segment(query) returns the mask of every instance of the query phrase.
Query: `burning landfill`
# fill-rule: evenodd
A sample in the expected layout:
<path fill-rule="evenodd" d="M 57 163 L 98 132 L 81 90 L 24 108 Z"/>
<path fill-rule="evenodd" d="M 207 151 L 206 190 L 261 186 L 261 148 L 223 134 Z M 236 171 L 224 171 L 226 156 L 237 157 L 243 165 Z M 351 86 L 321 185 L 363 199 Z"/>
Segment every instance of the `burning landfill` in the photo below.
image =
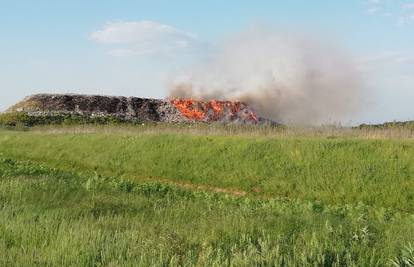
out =
<path fill-rule="evenodd" d="M 90 117 L 113 116 L 121 120 L 141 122 L 145 121 L 164 122 L 213 122 L 247 124 L 259 124 L 280 122 L 284 124 L 315 124 L 332 121 L 343 121 L 362 109 L 366 106 L 363 76 L 355 60 L 345 52 L 333 45 L 318 42 L 308 36 L 287 32 L 278 33 L 272 29 L 253 28 L 228 39 L 220 44 L 202 61 L 174 73 L 168 84 L 170 99 L 149 99 L 133 97 L 122 97 L 75 95 L 32 95 L 8 110 L 25 112 L 30 116 L 52 116 L 62 114 L 73 114 Z"/>
<path fill-rule="evenodd" d="M 253 109 L 245 103 L 236 101 L 221 101 L 215 100 L 203 101 L 199 101 L 192 99 L 151 99 L 132 97 L 123 97 L 92 95 L 82 95 L 66 94 L 62 95 L 54 94 L 38 94 L 27 97 L 22 101 L 11 107 L 7 112 L 23 112 L 30 116 L 57 116 L 66 114 L 73 114 L 88 117 L 98 117 L 111 116 L 122 120 L 134 122 L 187 122 L 191 123 L 198 122 L 210 123 L 212 122 L 242 124 L 277 124 L 270 120 L 259 117 Z"/>

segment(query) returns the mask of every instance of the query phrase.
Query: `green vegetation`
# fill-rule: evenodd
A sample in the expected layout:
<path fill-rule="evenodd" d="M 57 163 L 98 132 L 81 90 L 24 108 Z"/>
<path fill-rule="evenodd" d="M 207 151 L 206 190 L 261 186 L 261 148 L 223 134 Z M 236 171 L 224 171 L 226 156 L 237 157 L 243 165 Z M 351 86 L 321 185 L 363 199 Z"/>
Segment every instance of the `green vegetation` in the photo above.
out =
<path fill-rule="evenodd" d="M 214 129 L 159 125 L 117 128 L 113 127 L 70 127 L 36 128 L 23 132 L 0 130 L 0 265 L 11 266 L 204 266 L 413 266 L 414 260 L 414 141 L 409 139 L 357 138 L 347 134 L 312 136 L 286 134 L 286 129 L 278 130 L 240 128 L 240 135 L 226 134 L 238 129 L 218 127 Z"/>
<path fill-rule="evenodd" d="M 342 204 L 363 202 L 367 204 L 381 207 L 398 209 L 403 211 L 414 212 L 414 140 L 369 140 L 334 138 L 281 138 L 180 134 L 157 132 L 142 133 L 137 126 L 135 133 L 107 133 L 89 128 L 90 132 L 83 133 L 28 132 L 3 132 L 0 136 L 1 151 L 6 155 L 18 159 L 27 159 L 64 170 L 74 170 L 86 173 L 96 172 L 108 176 L 114 176 L 132 181 L 153 180 L 186 183 L 246 191 L 251 194 L 270 197 L 283 197 L 308 200 L 319 200 L 327 204 Z"/>
<path fill-rule="evenodd" d="M 94 124 L 98 125 L 113 124 L 118 124 L 125 123 L 134 124 L 133 122 L 129 122 L 121 118 L 118 118 L 114 116 L 88 117 L 76 114 L 53 114 L 47 115 L 31 116 L 24 112 L 11 112 L 7 113 L 0 113 L 0 126 L 11 127 L 30 127 L 38 125 L 71 125 Z"/>
<path fill-rule="evenodd" d="M 370 129 L 368 128 L 374 129 L 372 128 L 382 129 L 403 128 L 409 128 L 413 130 L 414 130 L 414 121 L 401 121 L 403 122 L 397 121 L 393 121 L 395 122 L 388 122 L 381 124 L 371 124 L 373 125 L 367 124 L 361 124 L 358 128 L 362 129 L 366 128 Z"/>

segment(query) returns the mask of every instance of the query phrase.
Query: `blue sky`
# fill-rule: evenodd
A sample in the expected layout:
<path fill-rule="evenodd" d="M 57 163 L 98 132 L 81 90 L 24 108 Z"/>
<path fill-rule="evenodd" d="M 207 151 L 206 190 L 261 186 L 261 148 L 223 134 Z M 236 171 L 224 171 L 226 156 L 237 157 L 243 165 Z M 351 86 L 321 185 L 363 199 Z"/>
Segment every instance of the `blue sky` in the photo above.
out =
<path fill-rule="evenodd" d="M 351 119 L 355 121 L 379 122 L 377 121 L 414 119 L 414 109 L 411 103 L 414 95 L 414 0 L 363 0 L 335 1 L 331 0 L 249 1 L 156 1 L 45 1 L 10 1 L 0 0 L 0 111 L 26 95 L 40 92 L 61 93 L 65 92 L 156 97 L 166 97 L 166 79 L 176 70 L 196 59 L 213 45 L 227 36 L 245 29 L 254 24 L 270 25 L 286 30 L 299 31 L 314 36 L 323 36 L 323 41 L 333 42 L 351 54 L 358 60 L 358 65 L 364 73 L 365 84 L 371 94 L 367 110 Z"/>

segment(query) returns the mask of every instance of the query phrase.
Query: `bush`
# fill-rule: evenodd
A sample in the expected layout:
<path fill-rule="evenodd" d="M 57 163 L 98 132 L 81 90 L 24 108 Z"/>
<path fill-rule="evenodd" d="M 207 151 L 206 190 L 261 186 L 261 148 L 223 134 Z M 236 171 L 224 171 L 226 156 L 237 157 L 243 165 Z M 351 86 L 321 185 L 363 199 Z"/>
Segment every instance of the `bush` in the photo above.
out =
<path fill-rule="evenodd" d="M 7 126 L 29 125 L 31 124 L 33 119 L 27 114 L 22 112 L 16 112 L 12 113 L 6 113 L 0 114 L 0 125 Z"/>
<path fill-rule="evenodd" d="M 75 114 L 66 114 L 48 115 L 32 116 L 24 112 L 12 112 L 10 113 L 6 113 L 0 114 L 0 126 L 13 127 L 17 127 L 21 126 L 26 127 L 30 127 L 38 125 L 67 125 L 90 124 L 111 124 L 130 123 L 135 124 L 139 121 L 130 121 L 125 119 L 112 116 L 93 117 Z"/>

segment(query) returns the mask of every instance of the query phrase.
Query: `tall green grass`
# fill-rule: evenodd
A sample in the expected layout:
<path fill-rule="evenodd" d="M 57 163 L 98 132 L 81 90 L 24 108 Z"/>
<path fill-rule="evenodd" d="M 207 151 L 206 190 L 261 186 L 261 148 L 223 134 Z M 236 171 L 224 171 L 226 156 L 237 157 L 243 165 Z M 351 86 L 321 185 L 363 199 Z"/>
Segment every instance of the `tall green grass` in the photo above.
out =
<path fill-rule="evenodd" d="M 144 126 L 129 127 L 96 126 L 38 128 L 22 131 L 0 130 L 0 266 L 413 266 L 414 260 L 414 139 L 373 138 L 323 129 L 303 134 L 286 133 L 284 129 L 212 126 Z"/>
<path fill-rule="evenodd" d="M 88 133 L 44 132 L 18 132 L 0 131 L 0 153 L 20 159 L 27 159 L 54 167 L 88 173 L 96 172 L 108 176 L 114 176 L 133 181 L 155 180 L 206 186 L 244 192 L 262 197 L 283 197 L 295 199 L 317 200 L 327 204 L 345 204 L 362 202 L 369 205 L 397 209 L 411 213 L 414 209 L 414 140 L 396 140 L 341 138 L 276 137 L 184 134 L 157 132 L 129 132 L 125 134 L 121 132 L 100 132 L 100 128 L 92 128 Z"/>
<path fill-rule="evenodd" d="M 29 162 L 24 162 L 0 155 L 0 265 L 5 266 L 388 266 L 392 264 L 399 266 L 410 266 L 403 263 L 414 260 L 410 243 L 414 237 L 414 215 L 383 208 L 374 208 L 361 203 L 353 205 L 325 205 L 316 201 L 269 199 L 263 200 L 247 197 L 239 197 L 184 189 L 155 182 L 137 183 L 97 175 L 87 176 L 51 168 Z"/>

